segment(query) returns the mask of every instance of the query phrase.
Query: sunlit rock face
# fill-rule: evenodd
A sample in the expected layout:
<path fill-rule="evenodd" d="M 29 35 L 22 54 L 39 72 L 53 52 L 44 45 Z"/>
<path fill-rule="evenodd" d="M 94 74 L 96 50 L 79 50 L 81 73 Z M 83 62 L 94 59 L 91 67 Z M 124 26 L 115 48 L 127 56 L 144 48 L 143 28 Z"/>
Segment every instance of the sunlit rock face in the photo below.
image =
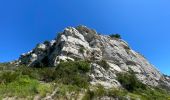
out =
<path fill-rule="evenodd" d="M 126 72 L 130 69 L 134 71 L 135 72 L 138 79 L 142 82 L 148 85 L 154 86 L 158 86 L 160 83 L 160 78 L 164 83 L 164 84 L 169 85 L 168 77 L 164 77 L 153 65 L 149 63 L 147 59 L 138 53 L 131 49 L 127 43 L 124 40 L 116 38 L 112 38 L 109 36 L 99 35 L 95 30 L 87 28 L 86 26 L 80 26 L 76 27 L 69 27 L 65 28 L 63 32 L 59 33 L 57 37 L 53 40 L 51 41 L 47 41 L 41 44 L 39 44 L 31 51 L 25 54 L 22 54 L 18 61 L 21 64 L 38 67 L 43 66 L 56 66 L 60 63 L 61 59 L 63 61 L 85 60 L 90 60 L 92 61 L 91 66 L 91 73 L 88 74 L 91 78 L 91 84 L 95 84 L 99 83 L 106 87 L 119 87 L 120 85 L 118 81 L 116 79 L 116 73 L 119 72 Z M 100 65 L 99 65 L 94 62 L 102 60 L 108 61 L 107 62 L 109 66 L 110 66 L 108 70 L 103 69 Z"/>

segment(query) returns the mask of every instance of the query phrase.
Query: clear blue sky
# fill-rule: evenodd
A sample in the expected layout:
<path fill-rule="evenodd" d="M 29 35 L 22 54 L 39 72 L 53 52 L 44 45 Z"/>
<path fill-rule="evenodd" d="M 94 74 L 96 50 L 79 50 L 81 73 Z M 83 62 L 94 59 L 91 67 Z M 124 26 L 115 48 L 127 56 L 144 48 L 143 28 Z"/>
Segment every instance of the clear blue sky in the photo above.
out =
<path fill-rule="evenodd" d="M 130 44 L 132 48 L 141 53 L 153 64 L 162 72 L 170 75 L 170 5 L 170 0 L 0 0 L 0 62 L 4 62 L 13 60 L 18 58 L 21 53 L 27 52 L 33 48 L 34 48 L 36 44 L 44 41 L 53 39 L 57 34 L 56 32 L 62 31 L 66 26 L 76 26 L 82 24 L 95 29 L 99 32 L 104 34 L 115 33 L 120 33 L 124 39 Z"/>

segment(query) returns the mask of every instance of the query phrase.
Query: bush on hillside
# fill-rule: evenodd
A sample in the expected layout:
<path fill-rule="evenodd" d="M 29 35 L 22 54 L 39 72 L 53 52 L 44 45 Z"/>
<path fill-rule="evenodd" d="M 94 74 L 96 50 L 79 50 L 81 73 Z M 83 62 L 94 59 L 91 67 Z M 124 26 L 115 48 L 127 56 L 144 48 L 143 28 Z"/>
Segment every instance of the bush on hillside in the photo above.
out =
<path fill-rule="evenodd" d="M 135 90 L 140 88 L 145 89 L 146 89 L 146 85 L 145 85 L 137 79 L 134 73 L 135 72 L 131 72 L 129 73 L 121 73 L 117 74 L 117 79 L 121 84 L 124 88 L 131 92 L 135 91 Z"/>
<path fill-rule="evenodd" d="M 32 96 L 38 94 L 42 95 L 40 96 L 45 96 L 45 94 L 51 92 L 52 90 L 52 85 L 50 84 L 39 84 L 41 83 L 37 80 L 32 78 L 27 75 L 23 75 L 23 74 L 16 71 L 5 71 L 0 73 L 0 97 L 12 96 L 23 97 Z"/>
<path fill-rule="evenodd" d="M 100 60 L 102 61 L 97 61 L 97 64 L 104 68 L 106 70 L 108 70 L 110 67 L 107 62 L 106 60 Z"/>
<path fill-rule="evenodd" d="M 54 68 L 49 67 L 48 69 L 47 67 L 41 68 L 35 68 L 23 66 L 21 66 L 17 68 L 16 72 L 21 73 L 23 75 L 27 75 L 31 78 L 36 79 L 40 81 L 50 82 L 55 80 L 55 72 Z"/>
<path fill-rule="evenodd" d="M 98 84 L 95 88 L 91 89 L 88 89 L 85 94 L 83 98 L 83 100 L 93 100 L 94 99 L 99 100 L 103 97 L 106 96 L 112 98 L 116 98 L 121 100 L 125 100 L 125 96 L 129 93 L 123 89 L 119 89 L 113 88 L 107 89 L 102 86 L 103 85 Z"/>
<path fill-rule="evenodd" d="M 92 92 L 89 88 L 84 95 L 82 99 L 83 100 L 92 100 L 94 97 L 95 95 L 93 90 Z"/>
<path fill-rule="evenodd" d="M 79 52 L 82 54 L 83 54 L 85 49 L 84 46 L 82 46 L 79 48 Z"/>
<path fill-rule="evenodd" d="M 123 100 L 121 99 L 125 100 L 123 99 L 126 94 L 127 96 L 128 92 L 125 90 L 120 88 L 112 88 L 107 91 L 109 92 L 107 92 L 109 97 L 118 98 L 121 100 Z"/>
<path fill-rule="evenodd" d="M 48 67 L 37 68 L 22 66 L 18 67 L 16 70 L 17 73 L 19 73 L 23 75 L 27 75 L 31 78 L 36 79 L 40 81 L 51 82 L 56 80 L 59 81 L 59 80 L 63 82 L 64 83 L 70 84 L 68 83 L 74 84 L 72 83 L 76 84 L 86 85 L 87 82 L 86 81 L 88 80 L 88 76 L 85 74 L 90 71 L 90 64 L 86 61 L 69 61 L 67 62 L 62 62 L 56 67 L 58 68 L 52 67 L 46 68 Z M 81 84 L 81 80 L 82 81 L 86 82 Z M 11 75 L 10 77 L 12 77 Z M 13 79 L 15 79 L 14 77 Z"/>
<path fill-rule="evenodd" d="M 62 84 L 67 84 L 76 85 L 80 87 L 84 88 L 88 86 L 88 82 L 89 78 L 87 74 L 86 73 L 90 71 L 90 64 L 88 62 L 84 61 L 70 61 L 66 62 L 62 62 L 57 66 L 56 71 L 56 78 L 58 81 L 59 82 L 64 83 Z"/>
<path fill-rule="evenodd" d="M 107 91 L 101 84 L 97 84 L 99 85 L 96 85 L 96 88 L 92 90 L 88 89 L 87 90 L 82 100 L 93 100 L 95 98 L 99 98 L 100 99 L 102 97 L 107 95 L 106 91 L 107 93 Z"/>
<path fill-rule="evenodd" d="M 43 44 L 47 45 L 45 46 L 50 46 L 50 41 L 46 40 L 46 42 L 45 40 Z"/>
<path fill-rule="evenodd" d="M 11 71 L 3 71 L 5 72 L 1 72 L 0 77 L 0 81 L 1 85 L 3 82 L 5 84 L 15 81 L 19 75 L 19 73 Z"/>
<path fill-rule="evenodd" d="M 0 63 L 0 71 L 9 70 L 14 70 L 16 67 L 14 64 L 8 63 Z"/>
<path fill-rule="evenodd" d="M 117 34 L 110 34 L 112 35 L 108 35 L 112 38 L 116 38 L 121 39 L 121 35 Z"/>

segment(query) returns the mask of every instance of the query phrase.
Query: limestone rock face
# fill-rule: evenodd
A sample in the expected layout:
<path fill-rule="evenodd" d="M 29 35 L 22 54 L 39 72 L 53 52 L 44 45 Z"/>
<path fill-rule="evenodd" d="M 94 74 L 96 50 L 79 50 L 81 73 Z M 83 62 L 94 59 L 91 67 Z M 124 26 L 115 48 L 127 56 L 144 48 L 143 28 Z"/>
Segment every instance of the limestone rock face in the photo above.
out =
<path fill-rule="evenodd" d="M 160 80 L 164 82 L 168 87 L 170 86 L 170 82 L 168 78 L 168 77 L 163 76 L 152 64 L 148 62 L 148 60 L 140 54 L 131 49 L 127 43 L 124 40 L 115 38 L 111 38 L 110 36 L 98 35 L 96 31 L 92 29 L 90 29 L 85 26 L 80 26 L 76 27 L 69 27 L 65 28 L 63 32 L 59 33 L 57 37 L 55 39 L 51 41 L 47 41 L 41 44 L 38 44 L 35 49 L 25 54 L 22 54 L 18 61 L 20 64 L 24 64 L 28 66 L 33 66 L 37 67 L 42 66 L 57 66 L 58 63 L 60 63 L 60 60 L 67 61 L 71 60 L 73 61 L 79 59 L 83 59 L 81 60 L 87 59 L 92 61 L 91 66 L 92 71 L 88 74 L 91 78 L 91 84 L 95 84 L 99 83 L 107 87 L 111 87 L 113 86 L 117 87 L 121 85 L 119 83 L 116 79 L 116 74 L 114 73 L 121 72 L 125 72 L 131 69 L 136 73 L 137 78 L 147 85 L 156 86 L 160 85 Z M 97 61 L 101 61 L 99 60 L 103 60 L 107 61 L 108 65 L 110 66 L 108 70 L 106 70 L 99 65 L 94 62 Z"/>

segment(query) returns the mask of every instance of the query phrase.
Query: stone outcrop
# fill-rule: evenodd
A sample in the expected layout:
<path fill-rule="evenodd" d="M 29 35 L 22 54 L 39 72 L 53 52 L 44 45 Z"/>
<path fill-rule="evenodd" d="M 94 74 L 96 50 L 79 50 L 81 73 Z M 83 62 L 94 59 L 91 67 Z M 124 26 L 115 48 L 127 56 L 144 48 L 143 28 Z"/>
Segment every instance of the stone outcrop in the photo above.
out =
<path fill-rule="evenodd" d="M 25 54 L 22 54 L 18 61 L 19 64 L 23 64 L 29 66 L 33 66 L 37 67 L 42 66 L 57 66 L 57 65 L 61 60 L 63 61 L 67 61 L 72 60 L 72 61 L 80 59 L 85 60 L 85 59 L 90 60 L 92 61 L 91 66 L 92 71 L 88 74 L 91 78 L 91 84 L 95 84 L 99 83 L 107 87 L 111 87 L 113 86 L 117 87 L 121 85 L 119 83 L 116 79 L 116 73 L 119 72 L 126 72 L 130 69 L 134 71 L 136 74 L 137 78 L 147 85 L 156 86 L 160 85 L 160 79 L 165 85 L 170 86 L 168 77 L 163 76 L 151 63 L 149 63 L 147 59 L 140 54 L 131 49 L 127 43 L 124 40 L 116 38 L 113 38 L 109 36 L 99 35 L 98 34 L 95 30 L 87 28 L 86 26 L 79 26 L 77 27 L 71 27 L 65 28 L 63 32 L 59 33 L 57 37 L 53 40 L 51 41 L 47 41 L 41 44 L 38 44 L 35 49 Z M 108 61 L 107 62 L 109 66 L 110 66 L 108 70 L 106 70 L 96 63 L 94 62 L 102 60 Z"/>

